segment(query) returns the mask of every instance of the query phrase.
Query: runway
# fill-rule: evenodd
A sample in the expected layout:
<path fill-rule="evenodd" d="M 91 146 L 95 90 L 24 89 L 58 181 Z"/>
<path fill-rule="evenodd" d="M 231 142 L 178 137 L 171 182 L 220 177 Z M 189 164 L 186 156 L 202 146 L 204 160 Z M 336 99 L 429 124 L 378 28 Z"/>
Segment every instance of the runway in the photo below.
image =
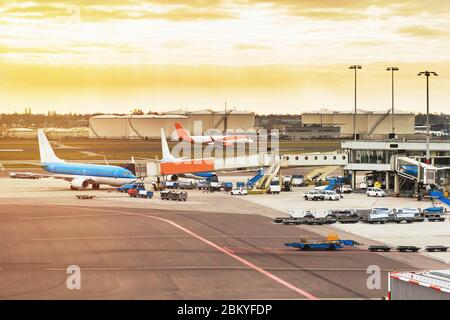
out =
<path fill-rule="evenodd" d="M 370 253 L 356 248 L 335 252 L 300 252 L 284 247 L 284 242 L 296 240 L 301 236 L 318 237 L 308 227 L 272 225 L 271 219 L 259 214 L 258 210 L 271 210 L 266 208 L 251 206 L 254 214 L 229 213 L 226 207 L 239 206 L 246 210 L 247 202 L 227 197 L 227 203 L 217 202 L 217 212 L 182 211 L 178 209 L 142 208 L 104 207 L 90 207 L 77 205 L 74 201 L 67 205 L 48 205 L 38 201 L 35 205 L 23 204 L 10 205 L 4 198 L 0 218 L 0 298 L 5 299 L 322 299 L 377 299 L 386 294 L 386 279 L 388 270 L 414 270 L 419 263 L 425 268 L 446 266 L 423 256 L 413 265 L 400 253 Z M 66 286 L 66 267 L 77 264 L 81 269 L 81 290 L 68 290 Z M 366 283 L 368 276 L 366 270 L 369 265 L 378 265 L 382 271 L 380 290 L 368 290 Z"/>

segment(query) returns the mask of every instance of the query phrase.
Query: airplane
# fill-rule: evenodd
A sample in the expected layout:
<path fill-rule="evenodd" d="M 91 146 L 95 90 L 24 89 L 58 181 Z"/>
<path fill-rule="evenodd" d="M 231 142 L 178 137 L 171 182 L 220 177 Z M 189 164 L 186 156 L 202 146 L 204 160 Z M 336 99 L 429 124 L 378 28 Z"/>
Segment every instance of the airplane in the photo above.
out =
<path fill-rule="evenodd" d="M 137 179 L 135 175 L 129 170 L 118 166 L 93 164 L 73 163 L 68 163 L 56 156 L 42 129 L 38 129 L 37 133 L 38 135 L 40 158 L 41 165 L 43 169 L 52 174 L 50 175 L 39 175 L 42 177 L 50 177 L 69 181 L 71 190 L 84 189 L 91 185 L 93 190 L 98 190 L 102 184 L 112 186 L 121 186 L 125 184 L 134 183 Z"/>
<path fill-rule="evenodd" d="M 191 136 L 187 130 L 179 123 L 175 123 L 175 127 L 180 140 L 186 142 L 193 144 L 197 143 L 210 145 L 214 144 L 218 144 L 222 145 L 226 147 L 231 146 L 234 144 L 245 143 L 252 143 L 254 142 L 249 136 L 245 135 L 215 135 L 195 136 Z"/>
<path fill-rule="evenodd" d="M 181 157 L 177 158 L 172 155 L 169 149 L 166 137 L 163 129 L 161 127 L 161 134 L 162 156 L 161 163 L 178 163 L 181 167 L 185 163 L 189 162 L 193 159 L 188 159 Z M 218 182 L 218 178 L 216 174 L 210 171 L 206 171 L 202 172 L 195 172 L 197 173 L 186 172 L 178 173 L 169 175 L 169 180 L 173 181 L 177 181 L 179 177 L 194 179 L 203 179 L 207 180 L 211 182 Z"/>

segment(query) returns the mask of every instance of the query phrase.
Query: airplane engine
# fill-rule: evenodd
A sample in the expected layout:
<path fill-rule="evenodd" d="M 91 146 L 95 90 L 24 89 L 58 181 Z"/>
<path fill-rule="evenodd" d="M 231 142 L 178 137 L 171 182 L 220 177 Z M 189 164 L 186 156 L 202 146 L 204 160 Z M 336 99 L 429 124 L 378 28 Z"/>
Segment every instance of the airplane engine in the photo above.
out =
<path fill-rule="evenodd" d="M 89 186 L 89 182 L 88 180 L 80 179 L 75 179 L 71 181 L 71 189 L 83 189 L 88 187 Z"/>

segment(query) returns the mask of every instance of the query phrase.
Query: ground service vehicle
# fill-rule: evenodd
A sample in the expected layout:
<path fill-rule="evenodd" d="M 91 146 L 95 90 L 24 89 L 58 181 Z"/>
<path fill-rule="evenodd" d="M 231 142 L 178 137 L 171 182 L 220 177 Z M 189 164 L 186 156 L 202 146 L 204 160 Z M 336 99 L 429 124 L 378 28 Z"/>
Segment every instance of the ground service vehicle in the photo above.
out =
<path fill-rule="evenodd" d="M 230 192 L 233 188 L 233 183 L 231 182 L 222 182 L 221 185 L 221 189 L 222 189 L 227 192 Z"/>
<path fill-rule="evenodd" d="M 337 237 L 333 236 L 328 236 L 326 240 L 324 241 L 311 242 L 306 239 L 302 238 L 299 242 L 293 242 L 285 243 L 285 246 L 297 248 L 303 251 L 308 251 L 312 250 L 321 251 L 333 251 L 344 248 L 344 246 L 357 246 L 361 244 L 353 240 L 342 240 Z"/>
<path fill-rule="evenodd" d="M 346 194 L 354 192 L 353 191 L 353 190 L 350 186 L 344 185 L 341 186 L 336 189 L 337 193 L 338 192 Z"/>
<path fill-rule="evenodd" d="M 320 200 L 324 200 L 324 196 L 320 192 L 316 190 L 311 190 L 313 191 L 306 192 L 303 196 L 304 199 L 307 200 L 313 200 L 315 201 Z"/>
<path fill-rule="evenodd" d="M 126 193 L 131 189 L 145 189 L 145 186 L 143 182 L 134 182 L 136 183 L 126 184 L 118 188 L 117 187 L 117 191 L 124 193 Z"/>
<path fill-rule="evenodd" d="M 304 176 L 302 175 L 292 175 L 292 177 L 291 182 L 292 186 L 301 186 L 303 182 L 304 178 Z"/>
<path fill-rule="evenodd" d="M 404 221 L 408 223 L 412 223 L 412 222 L 416 221 L 416 216 L 421 214 L 420 213 L 418 209 L 402 208 L 400 209 L 394 209 L 394 221 L 398 223 L 400 223 Z"/>
<path fill-rule="evenodd" d="M 281 191 L 281 187 L 279 183 L 279 181 L 275 181 L 277 182 L 272 182 L 269 186 L 269 188 L 267 192 L 269 194 L 279 194 Z"/>
<path fill-rule="evenodd" d="M 209 181 L 205 180 L 200 180 L 197 185 L 198 190 L 203 190 L 212 188 L 211 187 L 211 185 Z"/>
<path fill-rule="evenodd" d="M 369 197 L 385 197 L 386 195 L 385 191 L 379 188 L 369 187 L 368 189 L 367 187 L 366 195 Z"/>
<path fill-rule="evenodd" d="M 130 197 L 137 198 L 151 198 L 153 197 L 153 193 L 152 191 L 148 191 L 144 189 L 130 189 L 129 191 L 128 189 L 128 194 Z"/>
<path fill-rule="evenodd" d="M 420 247 L 412 246 L 398 246 L 396 249 L 401 252 L 409 252 L 407 251 L 413 252 L 417 252 L 421 249 Z"/>
<path fill-rule="evenodd" d="M 160 192 L 160 195 L 162 200 L 185 201 L 187 200 L 188 193 L 184 191 L 180 192 L 172 191 L 168 190 L 164 190 Z"/>
<path fill-rule="evenodd" d="M 391 219 L 391 215 L 392 211 L 390 209 L 386 208 L 373 208 L 369 213 L 366 219 L 365 218 L 366 222 L 371 223 L 369 224 L 379 223 L 383 224 L 387 222 Z"/>
<path fill-rule="evenodd" d="M 368 251 L 375 252 L 381 251 L 385 252 L 389 252 L 392 248 L 388 246 L 382 245 L 372 245 L 368 247 Z"/>
<path fill-rule="evenodd" d="M 337 201 L 341 199 L 341 195 L 332 190 L 324 190 L 320 192 L 323 196 L 325 201 L 326 200 L 330 200 L 332 201 L 336 200 Z"/>
<path fill-rule="evenodd" d="M 231 191 L 231 195 L 247 195 L 248 193 L 247 188 L 243 187 L 235 189 L 234 189 Z"/>
<path fill-rule="evenodd" d="M 436 245 L 432 246 L 426 246 L 425 249 L 428 252 L 447 252 L 448 248 L 448 247 L 440 245 Z"/>

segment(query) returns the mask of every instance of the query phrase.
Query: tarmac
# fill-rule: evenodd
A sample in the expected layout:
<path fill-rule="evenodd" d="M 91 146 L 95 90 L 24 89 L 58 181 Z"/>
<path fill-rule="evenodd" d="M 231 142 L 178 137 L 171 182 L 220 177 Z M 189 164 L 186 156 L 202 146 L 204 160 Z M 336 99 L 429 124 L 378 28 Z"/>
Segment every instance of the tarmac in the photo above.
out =
<path fill-rule="evenodd" d="M 305 204 L 297 192 L 268 196 L 235 197 L 225 193 L 206 193 L 199 191 L 190 191 L 187 203 L 161 200 L 157 192 L 154 199 L 133 199 L 112 189 L 69 191 L 67 182 L 52 179 L 20 180 L 0 178 L 0 298 L 5 299 L 379 299 L 387 294 L 387 272 L 405 270 L 444 269 L 446 264 L 420 254 L 400 253 L 370 253 L 363 247 L 354 247 L 334 252 L 303 252 L 286 247 L 283 243 L 297 240 L 301 237 L 320 239 L 335 228 L 327 226 L 288 226 L 272 224 L 272 217 L 282 215 L 284 207 L 268 203 L 282 202 L 283 197 L 292 197 L 294 205 Z M 381 271 L 381 288 L 369 289 L 367 268 L 377 266 Z M 74 265 L 80 267 L 80 289 L 69 289 L 67 268 Z M 358 234 L 351 234 L 345 231 L 339 231 L 339 236 L 367 243 L 372 240 Z M 97 196 L 91 200 L 77 200 L 75 194 L 91 194 Z M 332 204 L 343 205 L 344 201 Z"/>

